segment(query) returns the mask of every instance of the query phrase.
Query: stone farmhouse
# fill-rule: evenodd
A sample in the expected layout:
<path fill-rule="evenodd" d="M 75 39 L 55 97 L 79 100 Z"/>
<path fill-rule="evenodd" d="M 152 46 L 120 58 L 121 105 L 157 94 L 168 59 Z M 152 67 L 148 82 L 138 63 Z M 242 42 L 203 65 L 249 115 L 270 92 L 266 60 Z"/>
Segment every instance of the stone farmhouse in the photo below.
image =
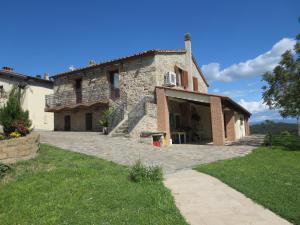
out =
<path fill-rule="evenodd" d="M 132 55 L 96 64 L 92 64 L 86 67 L 58 74 L 53 76 L 54 86 L 54 94 L 46 96 L 46 103 L 45 112 L 54 112 L 54 129 L 69 131 L 97 131 L 101 129 L 97 123 L 104 110 L 112 107 L 113 111 L 109 118 L 109 128 L 110 135 L 122 135 L 137 138 L 146 134 L 162 135 L 165 144 L 174 143 L 205 143 L 212 142 L 216 145 L 224 145 L 226 141 L 233 141 L 250 134 L 248 120 L 251 115 L 247 110 L 228 97 L 208 93 L 208 83 L 192 53 L 191 40 L 190 34 L 185 34 L 185 48 L 176 50 L 149 50 Z"/>
<path fill-rule="evenodd" d="M 34 77 L 15 72 L 14 72 L 13 68 L 7 67 L 3 67 L 0 71 L 0 105 L 2 106 L 7 101 L 9 93 L 13 86 L 17 86 L 25 90 L 24 96 L 22 103 L 23 110 L 29 110 L 29 116 L 32 122 L 32 128 L 39 130 L 53 130 L 54 126 L 54 118 L 53 113 L 46 112 L 44 111 L 45 99 L 45 95 L 52 94 L 53 92 L 53 83 L 50 79 L 49 81 L 49 77 L 46 73 L 43 79 L 41 76 Z"/>

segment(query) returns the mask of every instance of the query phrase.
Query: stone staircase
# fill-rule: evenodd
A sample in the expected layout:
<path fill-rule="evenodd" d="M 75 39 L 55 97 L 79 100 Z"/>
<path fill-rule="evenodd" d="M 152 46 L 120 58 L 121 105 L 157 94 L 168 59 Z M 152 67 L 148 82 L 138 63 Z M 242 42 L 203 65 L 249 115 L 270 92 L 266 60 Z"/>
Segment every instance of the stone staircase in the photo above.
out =
<path fill-rule="evenodd" d="M 128 119 L 126 119 L 119 125 L 121 126 L 119 126 L 112 132 L 111 136 L 114 137 L 127 137 L 129 136 L 128 127 Z"/>

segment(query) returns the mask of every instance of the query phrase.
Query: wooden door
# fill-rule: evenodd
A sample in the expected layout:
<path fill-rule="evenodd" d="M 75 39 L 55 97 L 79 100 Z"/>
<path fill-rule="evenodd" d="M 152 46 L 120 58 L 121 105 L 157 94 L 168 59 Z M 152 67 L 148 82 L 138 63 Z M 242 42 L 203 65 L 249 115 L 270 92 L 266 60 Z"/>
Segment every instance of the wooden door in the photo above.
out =
<path fill-rule="evenodd" d="M 86 113 L 85 117 L 86 123 L 86 129 L 87 131 L 91 131 L 92 129 L 92 122 L 93 116 L 92 118 L 92 113 Z"/>
<path fill-rule="evenodd" d="M 64 130 L 66 131 L 70 131 L 71 129 L 71 119 L 70 115 L 66 115 L 64 118 Z"/>

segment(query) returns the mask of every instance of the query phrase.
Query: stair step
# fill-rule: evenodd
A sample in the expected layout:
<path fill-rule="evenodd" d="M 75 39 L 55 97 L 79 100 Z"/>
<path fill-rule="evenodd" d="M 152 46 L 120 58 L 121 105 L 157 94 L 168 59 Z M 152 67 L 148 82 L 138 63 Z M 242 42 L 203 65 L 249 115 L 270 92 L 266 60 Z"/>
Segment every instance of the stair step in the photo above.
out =
<path fill-rule="evenodd" d="M 112 137 L 125 137 L 125 134 L 123 133 L 114 133 L 113 132 Z"/>

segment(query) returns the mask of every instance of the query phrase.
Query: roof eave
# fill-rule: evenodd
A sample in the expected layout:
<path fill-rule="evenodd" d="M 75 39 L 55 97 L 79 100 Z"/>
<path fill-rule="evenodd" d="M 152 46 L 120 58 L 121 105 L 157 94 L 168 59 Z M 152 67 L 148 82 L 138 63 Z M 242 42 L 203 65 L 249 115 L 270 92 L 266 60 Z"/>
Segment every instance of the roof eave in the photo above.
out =
<path fill-rule="evenodd" d="M 155 54 L 164 53 L 177 53 L 181 54 L 187 52 L 183 49 L 173 50 L 165 50 L 151 49 L 153 50 L 149 50 L 141 52 L 131 55 L 115 59 L 102 62 L 95 65 L 81 68 L 74 70 L 56 74 L 51 77 L 56 78 L 61 76 L 73 74 L 79 72 L 85 71 L 91 69 L 112 64 L 119 63 L 125 61 L 130 60 L 141 57 L 155 55 Z"/>

